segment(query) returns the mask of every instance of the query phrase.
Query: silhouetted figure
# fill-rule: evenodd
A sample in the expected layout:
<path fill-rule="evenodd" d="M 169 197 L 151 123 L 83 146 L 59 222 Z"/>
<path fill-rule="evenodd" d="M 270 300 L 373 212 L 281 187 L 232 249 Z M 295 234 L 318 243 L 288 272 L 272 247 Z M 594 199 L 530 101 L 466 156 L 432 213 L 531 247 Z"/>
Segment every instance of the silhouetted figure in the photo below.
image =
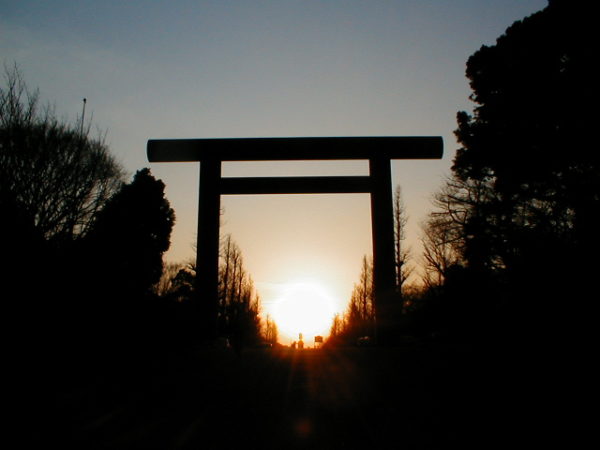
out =
<path fill-rule="evenodd" d="M 302 333 L 299 333 L 298 347 L 298 349 L 302 349 L 304 348 L 303 335 Z"/>

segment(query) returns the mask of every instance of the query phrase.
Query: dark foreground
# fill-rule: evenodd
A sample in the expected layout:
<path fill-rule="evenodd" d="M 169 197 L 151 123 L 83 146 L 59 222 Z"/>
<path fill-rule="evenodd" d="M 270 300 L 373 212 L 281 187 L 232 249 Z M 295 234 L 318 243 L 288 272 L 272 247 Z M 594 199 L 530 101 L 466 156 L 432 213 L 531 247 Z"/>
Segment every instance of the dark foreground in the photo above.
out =
<path fill-rule="evenodd" d="M 322 350 L 246 349 L 240 357 L 230 350 L 201 347 L 177 354 L 168 352 L 135 364 L 125 362 L 91 380 L 57 380 L 54 392 L 33 408 L 28 437 L 40 444 L 57 443 L 60 448 L 99 449 L 227 449 L 231 448 L 276 449 L 485 448 L 538 447 L 542 435 L 552 441 L 553 427 L 540 420 L 557 399 L 537 373 L 529 374 L 527 361 L 482 356 L 471 346 L 438 344 L 385 348 L 351 348 Z"/>

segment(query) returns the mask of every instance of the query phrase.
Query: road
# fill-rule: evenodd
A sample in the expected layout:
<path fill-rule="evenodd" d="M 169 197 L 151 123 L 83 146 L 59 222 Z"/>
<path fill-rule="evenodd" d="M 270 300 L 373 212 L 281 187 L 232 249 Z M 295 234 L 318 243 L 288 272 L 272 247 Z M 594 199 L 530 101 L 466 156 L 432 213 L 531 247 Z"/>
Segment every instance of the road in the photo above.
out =
<path fill-rule="evenodd" d="M 493 443 L 508 441 L 516 431 L 515 420 L 506 420 L 504 413 L 514 396 L 497 383 L 499 376 L 490 377 L 490 365 L 479 364 L 474 351 L 466 347 L 455 346 L 419 347 L 323 349 L 319 350 L 263 349 L 247 349 L 239 356 L 232 351 L 203 348 L 187 353 L 156 358 L 137 370 L 118 372 L 100 377 L 93 383 L 59 392 L 55 399 L 52 426 L 37 437 L 44 442 L 55 440 L 66 446 L 82 449 L 130 449 L 137 448 L 186 449 L 278 449 L 491 448 Z"/>

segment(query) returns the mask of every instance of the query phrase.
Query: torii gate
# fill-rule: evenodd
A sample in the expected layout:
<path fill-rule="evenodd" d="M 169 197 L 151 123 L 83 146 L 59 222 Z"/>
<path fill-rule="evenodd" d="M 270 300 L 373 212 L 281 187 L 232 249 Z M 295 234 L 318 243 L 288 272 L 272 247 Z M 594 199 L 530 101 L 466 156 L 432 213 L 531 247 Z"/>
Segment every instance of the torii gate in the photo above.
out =
<path fill-rule="evenodd" d="M 372 235 L 374 270 L 373 277 L 377 326 L 383 332 L 389 303 L 388 299 L 394 293 L 396 285 L 394 250 L 393 207 L 391 176 L 391 159 L 441 159 L 443 152 L 443 142 L 441 137 L 315 137 L 267 138 L 186 139 L 148 140 L 147 153 L 150 162 L 200 162 L 199 208 L 197 244 L 197 287 L 200 298 L 207 303 L 209 313 L 215 324 L 218 298 L 219 231 L 220 195 L 261 194 L 370 193 L 371 200 Z M 221 162 L 226 161 L 288 161 L 293 160 L 369 160 L 369 176 L 285 177 L 236 178 L 232 177 L 221 178 Z"/>

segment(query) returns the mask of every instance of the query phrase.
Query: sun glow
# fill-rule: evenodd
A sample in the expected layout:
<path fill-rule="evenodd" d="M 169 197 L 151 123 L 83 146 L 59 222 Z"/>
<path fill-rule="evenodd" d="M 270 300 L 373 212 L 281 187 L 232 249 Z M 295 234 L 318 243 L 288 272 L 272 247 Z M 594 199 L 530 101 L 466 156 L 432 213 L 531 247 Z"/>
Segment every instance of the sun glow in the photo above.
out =
<path fill-rule="evenodd" d="M 280 297 L 276 302 L 273 313 L 274 319 L 280 332 L 290 339 L 297 339 L 301 332 L 307 341 L 318 335 L 328 335 L 334 313 L 334 303 L 326 289 L 319 284 L 308 282 L 299 282 L 286 285 Z"/>

